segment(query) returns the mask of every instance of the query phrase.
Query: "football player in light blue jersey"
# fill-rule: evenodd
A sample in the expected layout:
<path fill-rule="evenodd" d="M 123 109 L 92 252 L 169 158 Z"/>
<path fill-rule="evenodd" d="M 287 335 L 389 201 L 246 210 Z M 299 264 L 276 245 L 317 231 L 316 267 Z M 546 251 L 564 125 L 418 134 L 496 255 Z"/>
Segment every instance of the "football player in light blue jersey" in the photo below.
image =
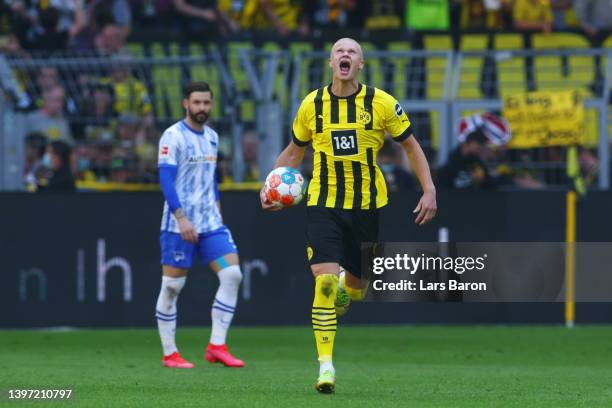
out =
<path fill-rule="evenodd" d="M 212 307 L 212 330 L 210 340 L 205 352 L 205 359 L 212 363 L 218 362 L 230 367 L 242 367 L 244 363 L 230 354 L 226 345 L 226 336 L 236 308 L 239 286 L 242 279 L 237 250 L 229 230 L 222 222 L 216 178 L 216 166 L 218 146 L 218 135 L 214 130 L 205 125 L 213 105 L 213 93 L 206 82 L 197 82 L 189 85 L 185 90 L 183 104 L 186 114 L 184 119 L 170 127 L 164 132 L 159 142 L 158 163 L 161 186 L 165 200 L 160 232 L 162 274 L 162 284 L 156 307 L 156 316 L 164 354 L 162 362 L 165 367 L 182 368 L 193 368 L 194 364 L 183 359 L 178 352 L 175 341 L 177 309 L 177 298 L 186 281 L 186 276 L 196 253 L 203 264 L 208 264 L 217 275 L 220 283 Z"/>

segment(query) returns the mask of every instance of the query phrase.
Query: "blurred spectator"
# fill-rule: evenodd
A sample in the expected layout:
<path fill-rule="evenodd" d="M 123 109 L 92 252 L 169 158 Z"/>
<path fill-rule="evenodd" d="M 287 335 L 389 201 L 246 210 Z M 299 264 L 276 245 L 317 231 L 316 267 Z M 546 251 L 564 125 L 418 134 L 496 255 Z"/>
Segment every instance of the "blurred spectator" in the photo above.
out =
<path fill-rule="evenodd" d="M 227 34 L 235 33 L 241 30 L 249 30 L 252 25 L 252 19 L 254 14 L 257 10 L 258 4 L 258 0 L 219 0 L 217 6 L 217 12 L 223 27 L 221 29 L 222 33 Z"/>
<path fill-rule="evenodd" d="M 39 184 L 39 179 L 43 176 L 44 168 L 42 165 L 42 159 L 45 153 L 47 144 L 47 137 L 43 134 L 38 132 L 34 132 L 27 135 L 25 139 L 25 152 L 24 175 L 25 184 L 28 191 L 36 191 Z"/>
<path fill-rule="evenodd" d="M 22 48 L 18 38 L 14 33 L 9 33 L 4 39 L 0 45 L 0 52 L 6 56 L 11 57 L 27 57 L 27 52 Z"/>
<path fill-rule="evenodd" d="M 545 183 L 542 182 L 533 177 L 532 173 L 525 171 L 514 171 L 512 175 L 512 182 L 514 186 L 523 189 L 537 190 L 545 188 Z"/>
<path fill-rule="evenodd" d="M 90 9 L 92 14 L 98 18 L 100 27 L 103 27 L 108 24 L 112 24 L 120 28 L 123 38 L 126 39 L 130 32 L 132 18 L 132 14 L 129 0 L 91 0 L 88 6 Z"/>
<path fill-rule="evenodd" d="M 574 7 L 577 19 L 585 32 L 591 37 L 596 37 L 600 31 L 612 30 L 612 5 L 610 0 L 574 0 Z"/>
<path fill-rule="evenodd" d="M 369 30 L 390 30 L 397 29 L 402 27 L 402 19 L 398 16 L 402 16 L 402 2 L 398 0 L 374 0 L 369 2 L 370 8 L 365 23 L 365 27 Z M 443 3 L 446 11 L 446 20 L 448 23 L 448 0 L 438 0 L 438 3 Z M 412 2 L 406 2 L 406 7 L 415 2 L 415 0 L 410 1 Z"/>
<path fill-rule="evenodd" d="M 461 3 L 459 21 L 459 25 L 461 29 L 502 29 L 508 26 L 507 20 L 511 20 L 510 16 L 512 9 L 512 0 L 454 0 Z"/>
<path fill-rule="evenodd" d="M 403 165 L 401 161 L 401 151 L 397 150 L 393 142 L 387 139 L 386 139 L 378 155 L 378 164 L 385 178 L 389 191 L 410 191 L 414 190 L 414 185 L 412 176 L 408 170 Z"/>
<path fill-rule="evenodd" d="M 365 26 L 366 20 L 369 15 L 368 7 L 363 7 L 364 3 L 368 4 L 360 0 L 354 0 L 347 3 L 346 11 L 347 21 L 347 28 L 352 29 L 361 29 Z M 402 0 L 395 0 L 400 1 Z"/>
<path fill-rule="evenodd" d="M 298 26 L 298 17 L 301 7 L 299 0 L 259 0 L 259 6 L 258 13 L 255 14 L 254 19 L 253 28 L 257 30 L 263 30 L 274 29 L 281 37 L 286 37 L 291 31 L 295 31 Z"/>
<path fill-rule="evenodd" d="M 30 7 L 25 0 L 17 0 L 10 3 L 11 10 L 10 25 L 12 31 L 15 35 L 21 48 L 27 48 L 28 40 L 28 35 L 31 29 L 36 25 L 37 17 L 37 12 L 35 8 Z"/>
<path fill-rule="evenodd" d="M 188 35 L 198 34 L 199 35 L 214 35 L 218 33 L 219 15 L 216 6 L 216 1 L 212 0 L 173 0 L 176 11 L 184 17 L 185 22 L 184 26 Z"/>
<path fill-rule="evenodd" d="M 530 156 L 531 151 L 525 150 L 507 149 L 506 145 L 498 145 L 491 149 L 485 150 L 485 154 L 484 161 L 497 164 L 494 171 L 494 176 L 499 187 L 508 187 L 524 189 L 541 189 L 545 187 L 544 183 L 537 178 L 543 176 L 539 170 L 533 168 L 533 160 Z"/>
<path fill-rule="evenodd" d="M 91 171 L 95 174 L 97 181 L 102 182 L 106 182 L 110 180 L 111 172 L 111 166 L 113 155 L 113 149 L 112 144 L 108 143 L 101 144 L 97 144 L 93 150 L 92 154 Z"/>
<path fill-rule="evenodd" d="M 47 3 L 45 7 L 52 7 L 58 10 L 59 14 L 59 30 L 69 30 L 74 23 L 76 19 L 76 14 L 80 12 L 84 14 L 85 10 L 84 9 L 83 0 L 49 0 L 47 1 L 39 1 L 39 8 L 42 4 Z"/>
<path fill-rule="evenodd" d="M 80 0 L 76 2 L 75 17 L 73 24 L 67 29 L 60 29 L 60 11 L 53 7 L 46 8 L 39 13 L 39 26 L 34 29 L 28 44 L 26 48 L 36 52 L 45 53 L 57 51 L 64 51 L 68 49 L 69 41 L 73 38 L 85 27 L 86 22 L 81 2 Z"/>
<path fill-rule="evenodd" d="M 132 153 L 127 149 L 120 148 L 114 150 L 110 168 L 110 182 L 122 183 L 139 182 L 136 175 L 137 163 Z"/>
<path fill-rule="evenodd" d="M 140 125 L 140 121 L 138 117 L 130 113 L 124 113 L 118 117 L 117 124 L 116 139 L 120 147 L 127 149 L 133 149 L 136 147 L 138 134 Z"/>
<path fill-rule="evenodd" d="M 243 136 L 242 141 L 242 150 L 244 166 L 244 170 L 243 181 L 247 182 L 254 181 L 258 181 L 260 175 L 257 157 L 258 149 L 258 138 L 256 132 L 251 130 L 246 132 Z"/>
<path fill-rule="evenodd" d="M 124 114 L 131 114 L 142 118 L 152 113 L 152 105 L 145 84 L 135 78 L 131 75 L 130 71 L 133 64 L 131 55 L 125 53 L 120 53 L 115 55 L 111 58 L 112 64 L 111 78 L 101 81 L 112 85 L 114 94 L 114 101 L 113 108 L 115 113 L 119 115 Z"/>
<path fill-rule="evenodd" d="M 178 26 L 176 11 L 174 8 L 173 0 L 129 0 L 132 7 L 134 25 L 140 27 L 158 27 L 162 25 L 166 27 L 173 27 Z"/>
<path fill-rule="evenodd" d="M 113 55 L 121 51 L 124 46 L 125 41 L 125 37 L 121 27 L 113 24 L 110 24 L 103 27 L 100 33 L 96 36 L 94 41 L 96 53 L 100 56 L 108 56 Z"/>
<path fill-rule="evenodd" d="M 482 0 L 457 0 L 455 1 L 461 4 L 460 9 L 459 25 L 460 29 L 466 29 L 470 28 L 472 29 L 485 28 L 488 26 L 487 21 L 487 14 Z"/>
<path fill-rule="evenodd" d="M 300 32 L 304 35 L 309 34 L 311 30 L 322 30 L 339 29 L 347 26 L 347 9 L 353 9 L 356 5 L 356 0 L 316 0 L 312 1 L 303 1 L 300 23 Z"/>
<path fill-rule="evenodd" d="M 217 157 L 217 167 L 216 178 L 218 183 L 232 183 L 233 181 L 231 170 L 231 162 L 226 155 L 219 151 Z"/>
<path fill-rule="evenodd" d="M 481 130 L 476 130 L 468 135 L 465 141 L 456 148 L 450 155 L 447 162 L 438 172 L 438 185 L 442 188 L 469 189 L 490 189 L 495 187 L 495 183 L 481 157 L 488 139 Z"/>
<path fill-rule="evenodd" d="M 81 113 L 82 119 L 77 131 L 81 137 L 88 141 L 95 142 L 111 142 L 113 139 L 113 94 L 112 87 L 107 84 L 95 84 L 89 92 L 84 97 L 84 105 Z"/>
<path fill-rule="evenodd" d="M 155 127 L 152 120 L 143 120 L 132 114 L 127 113 L 120 116 L 117 121 L 116 140 L 111 163 L 111 181 L 122 182 L 157 183 L 157 142 L 159 139 L 159 133 Z"/>
<path fill-rule="evenodd" d="M 40 109 L 43 105 L 42 95 L 47 91 L 57 86 L 61 86 L 57 68 L 50 66 L 40 68 L 35 74 L 36 76 L 34 82 L 28 81 L 28 85 L 32 86 L 28 91 L 28 97 L 30 105 L 27 109 Z M 77 106 L 73 98 L 66 97 L 65 112 L 69 114 L 75 114 L 77 110 Z"/>
<path fill-rule="evenodd" d="M 100 34 L 105 27 L 113 24 L 114 20 L 111 12 L 103 7 L 92 7 L 90 3 L 86 9 L 86 17 L 87 25 L 75 37 L 71 43 L 71 49 L 74 51 L 83 52 L 94 51 L 96 48 L 96 43 Z M 122 42 L 125 38 L 125 32 L 119 28 L 118 30 L 123 38 Z"/>
<path fill-rule="evenodd" d="M 75 181 L 73 177 L 70 165 L 71 161 L 71 146 L 62 141 L 53 141 L 47 147 L 47 151 L 42 159 L 43 165 L 51 170 L 51 175 L 46 185 L 41 185 L 40 191 L 51 192 L 72 192 L 76 190 Z"/>
<path fill-rule="evenodd" d="M 93 146 L 86 144 L 79 144 L 75 149 L 77 176 L 78 180 L 83 181 L 91 182 L 96 180 L 95 174 L 92 170 L 92 158 L 95 152 L 95 150 Z"/>
<path fill-rule="evenodd" d="M 67 120 L 64 115 L 65 99 L 64 89 L 58 85 L 54 85 L 43 92 L 43 104 L 40 110 L 29 113 L 26 120 L 26 134 L 37 131 L 46 135 L 51 141 L 62 140 L 70 144 L 74 143 Z"/>
<path fill-rule="evenodd" d="M 10 26 L 9 22 L 11 11 L 9 2 L 5 1 L 0 1 L 0 35 L 7 35 L 10 31 Z"/>
<path fill-rule="evenodd" d="M 568 28 L 567 20 L 568 18 L 567 14 L 573 10 L 573 6 L 574 0 L 551 0 L 551 5 L 553 16 L 553 29 L 560 30 Z"/>
<path fill-rule="evenodd" d="M 75 18 L 73 23 L 67 28 L 61 27 L 60 22 L 61 15 L 59 10 L 54 7 L 47 7 L 42 9 L 37 13 L 33 9 L 26 15 L 21 7 L 16 9 L 14 21 L 16 33 L 23 48 L 29 50 L 39 53 L 51 53 L 66 50 L 71 39 L 75 37 L 86 25 L 86 20 L 82 8 L 82 2 L 79 0 L 75 4 Z"/>
<path fill-rule="evenodd" d="M 550 4 L 550 0 L 515 0 L 513 13 L 514 25 L 515 29 L 522 31 L 538 30 L 549 34 L 552 30 L 552 13 Z"/>
<path fill-rule="evenodd" d="M 138 162 L 139 178 L 139 182 L 148 183 L 157 183 L 157 157 L 157 152 L 159 137 L 159 132 L 155 126 L 151 115 L 140 122 L 137 130 L 133 138 L 136 145 L 134 149 L 135 155 Z"/>

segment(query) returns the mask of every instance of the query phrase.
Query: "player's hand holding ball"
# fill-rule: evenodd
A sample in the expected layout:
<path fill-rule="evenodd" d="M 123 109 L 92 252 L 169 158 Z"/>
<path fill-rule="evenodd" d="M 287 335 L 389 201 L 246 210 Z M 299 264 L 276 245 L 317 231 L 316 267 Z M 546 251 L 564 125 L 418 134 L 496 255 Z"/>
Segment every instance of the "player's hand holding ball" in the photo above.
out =
<path fill-rule="evenodd" d="M 307 189 L 307 182 L 298 170 L 288 167 L 278 167 L 269 173 L 260 192 L 260 198 L 263 209 L 274 211 L 289 207 L 295 206 L 302 200 L 306 193 Z"/>

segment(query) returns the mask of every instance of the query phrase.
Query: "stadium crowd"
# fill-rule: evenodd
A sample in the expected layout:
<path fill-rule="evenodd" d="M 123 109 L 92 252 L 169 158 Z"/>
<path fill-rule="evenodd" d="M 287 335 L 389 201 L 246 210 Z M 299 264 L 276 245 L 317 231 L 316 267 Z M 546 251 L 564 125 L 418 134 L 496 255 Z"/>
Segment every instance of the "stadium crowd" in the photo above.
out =
<path fill-rule="evenodd" d="M 612 29 L 612 8 L 607 0 L 370 0 L 118 0 L 6 0 L 0 3 L 2 31 L 9 36 L 5 49 L 15 52 L 58 51 L 65 50 L 113 52 L 131 33 L 146 29 L 163 27 L 165 31 L 175 31 L 189 35 L 194 33 L 227 36 L 238 33 L 271 30 L 284 37 L 296 33 L 304 36 L 320 30 L 353 29 L 418 29 L 422 30 L 491 29 L 537 30 L 547 32 L 558 29 L 581 28 L 589 36 L 595 38 L 600 32 Z"/>
<path fill-rule="evenodd" d="M 188 39 L 200 38 L 221 42 L 233 39 L 255 39 L 259 33 L 267 33 L 280 40 L 304 40 L 343 30 L 437 30 L 451 32 L 462 30 L 505 30 L 549 33 L 555 30 L 579 30 L 597 47 L 612 29 L 612 7 L 609 0 L 328 0 L 34 0 L 0 1 L 0 50 L 10 58 L 26 59 L 32 56 L 85 55 L 106 58 L 113 63 L 91 75 L 81 75 L 71 84 L 66 83 L 64 74 L 55 66 L 41 66 L 20 78 L 28 95 L 15 103 L 27 114 L 26 161 L 25 178 L 33 190 L 42 187 L 52 179 L 53 169 L 43 162 L 46 151 L 61 151 L 64 158 L 69 156 L 74 178 L 83 181 L 104 181 L 153 183 L 157 181 L 157 141 L 164 124 L 160 124 L 154 113 L 151 86 L 133 75 L 126 44 L 158 30 Z M 507 175 L 503 163 L 508 154 L 502 150 L 488 148 L 479 135 L 474 135 L 454 152 L 447 165 L 438 172 L 440 185 L 451 188 L 496 188 L 503 184 L 524 188 L 541 188 L 545 184 L 537 175 Z M 379 162 L 392 190 L 415 189 L 414 179 L 407 164 L 401 161 L 394 146 L 385 144 L 380 153 Z M 257 137 L 251 129 L 243 137 L 244 180 L 258 180 L 261 176 L 257 167 Z M 585 149 L 580 155 L 586 173 L 594 177 L 597 167 L 597 156 Z M 221 158 L 221 177 L 226 181 L 231 180 L 227 158 Z M 496 163 L 495 171 L 489 171 L 491 161 Z M 560 158 L 551 150 L 551 160 Z M 76 82 L 78 89 L 67 90 Z M 459 179 L 467 174 L 469 181 Z"/>

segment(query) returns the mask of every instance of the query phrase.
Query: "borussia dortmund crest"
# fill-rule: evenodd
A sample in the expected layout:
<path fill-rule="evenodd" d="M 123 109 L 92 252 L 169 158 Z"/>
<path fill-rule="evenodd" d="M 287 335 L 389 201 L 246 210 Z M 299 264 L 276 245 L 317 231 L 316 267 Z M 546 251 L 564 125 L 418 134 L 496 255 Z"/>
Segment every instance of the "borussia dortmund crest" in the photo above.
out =
<path fill-rule="evenodd" d="M 361 124 L 365 124 L 363 125 L 370 123 L 371 119 L 372 118 L 370 113 L 364 110 L 359 111 L 358 120 Z"/>

